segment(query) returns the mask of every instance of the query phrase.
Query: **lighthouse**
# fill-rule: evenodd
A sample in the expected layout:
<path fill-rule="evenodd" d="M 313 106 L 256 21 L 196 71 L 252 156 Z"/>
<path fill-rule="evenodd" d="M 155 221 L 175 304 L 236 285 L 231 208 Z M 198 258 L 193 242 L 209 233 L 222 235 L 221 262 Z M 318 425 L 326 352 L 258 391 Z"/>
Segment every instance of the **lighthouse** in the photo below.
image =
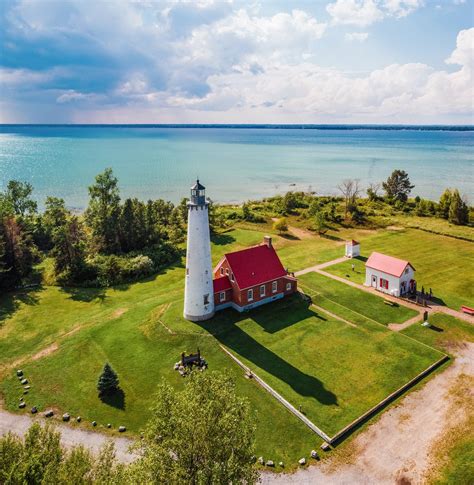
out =
<path fill-rule="evenodd" d="M 210 319 L 214 314 L 213 274 L 212 270 L 210 241 L 209 218 L 208 214 L 209 202 L 205 196 L 205 187 L 197 180 L 195 185 L 191 186 L 191 195 L 188 205 L 188 221 L 185 290 L 184 311 L 184 318 L 193 321 L 200 321 Z"/>

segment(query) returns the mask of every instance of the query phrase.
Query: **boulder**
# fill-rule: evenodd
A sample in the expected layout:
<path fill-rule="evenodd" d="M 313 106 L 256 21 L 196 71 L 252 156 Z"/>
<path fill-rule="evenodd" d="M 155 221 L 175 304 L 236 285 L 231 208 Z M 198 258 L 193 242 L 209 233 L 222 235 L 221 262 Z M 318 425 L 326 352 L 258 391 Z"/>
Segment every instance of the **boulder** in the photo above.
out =
<path fill-rule="evenodd" d="M 53 414 L 54 414 L 52 410 L 48 410 L 44 412 L 44 417 L 48 418 L 53 416 Z"/>
<path fill-rule="evenodd" d="M 19 368 L 16 372 L 16 374 L 18 377 L 22 377 L 23 375 L 23 371 L 20 369 Z"/>
<path fill-rule="evenodd" d="M 323 442 L 321 446 L 319 447 L 324 451 L 329 451 L 331 449 L 329 444 L 327 442 Z"/>
<path fill-rule="evenodd" d="M 64 413 L 62 417 L 62 420 L 66 422 L 68 422 L 70 420 L 70 416 L 69 413 Z"/>
<path fill-rule="evenodd" d="M 76 422 L 80 423 L 82 420 L 81 416 L 77 416 L 76 418 Z"/>
<path fill-rule="evenodd" d="M 24 390 L 23 393 L 24 395 L 28 394 L 29 391 L 28 390 Z"/>
<path fill-rule="evenodd" d="M 180 365 L 179 363 L 175 363 L 174 366 L 174 370 L 178 370 Z"/>
<path fill-rule="evenodd" d="M 319 458 L 318 453 L 314 450 L 312 450 L 311 452 L 311 456 L 314 460 L 315 459 Z"/>
<path fill-rule="evenodd" d="M 298 461 L 299 465 L 301 465 L 302 466 L 306 464 L 306 460 L 304 457 L 302 458 Z"/>
<path fill-rule="evenodd" d="M 260 456 L 257 461 L 258 461 L 258 463 L 262 465 L 264 464 L 264 460 L 262 456 Z"/>
<path fill-rule="evenodd" d="M 266 463 L 266 466 L 270 467 L 274 467 L 275 466 L 273 461 L 272 460 L 268 460 Z"/>
<path fill-rule="evenodd" d="M 21 379 L 21 384 L 24 385 L 28 384 L 28 380 L 26 378 L 22 378 L 24 379 Z"/>
<path fill-rule="evenodd" d="M 37 407 L 35 406 L 34 405 L 31 409 L 31 413 L 34 414 L 36 414 L 38 411 Z"/>
<path fill-rule="evenodd" d="M 93 427 L 97 426 L 97 422 L 96 421 L 92 421 L 92 423 L 91 423 Z"/>
<path fill-rule="evenodd" d="M 126 427 L 124 426 L 119 426 L 118 431 L 121 432 L 121 433 L 126 431 Z"/>
<path fill-rule="evenodd" d="M 281 461 L 280 460 L 279 465 L 280 467 L 284 467 L 284 463 Z"/>
<path fill-rule="evenodd" d="M 112 426 L 109 422 L 107 425 L 107 428 L 109 428 L 109 430 Z"/>
<path fill-rule="evenodd" d="M 24 390 L 28 390 L 32 387 L 29 385 L 25 385 L 24 388 Z"/>
<path fill-rule="evenodd" d="M 24 402 L 20 402 L 19 407 L 21 409 L 25 408 L 26 407 L 26 403 Z"/>

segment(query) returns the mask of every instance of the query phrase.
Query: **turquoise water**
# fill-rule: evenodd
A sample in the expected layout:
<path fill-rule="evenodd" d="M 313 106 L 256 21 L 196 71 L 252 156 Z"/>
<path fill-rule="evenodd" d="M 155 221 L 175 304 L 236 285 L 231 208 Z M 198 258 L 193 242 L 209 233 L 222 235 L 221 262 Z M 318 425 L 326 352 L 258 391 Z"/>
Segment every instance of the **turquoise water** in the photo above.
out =
<path fill-rule="evenodd" d="M 63 197 L 69 207 L 80 209 L 86 207 L 88 195 L 87 189 L 96 174 L 107 167 L 112 167 L 119 180 L 122 197 L 135 196 L 142 199 L 163 198 L 176 202 L 188 193 L 189 186 L 198 175 L 211 198 L 219 202 L 238 202 L 295 190 L 313 190 L 320 194 L 337 194 L 337 186 L 344 178 L 358 178 L 363 186 L 386 179 L 394 168 L 406 169 L 414 186 L 413 194 L 436 200 L 447 186 L 458 187 L 466 196 L 474 193 L 474 131 L 384 130 L 363 129 L 351 130 L 332 129 L 190 128 L 84 126 L 80 127 L 48 126 L 0 126 L 0 189 L 12 178 L 31 182 L 35 189 L 35 196 L 41 205 L 47 195 Z"/>

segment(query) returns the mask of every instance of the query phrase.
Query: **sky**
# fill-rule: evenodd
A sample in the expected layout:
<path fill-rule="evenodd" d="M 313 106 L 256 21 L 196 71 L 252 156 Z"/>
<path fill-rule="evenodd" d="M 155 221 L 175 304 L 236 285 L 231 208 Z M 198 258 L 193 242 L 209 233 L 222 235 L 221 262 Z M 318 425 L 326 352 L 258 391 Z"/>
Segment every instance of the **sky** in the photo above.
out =
<path fill-rule="evenodd" d="M 343 123 L 474 124 L 474 0 L 275 0 L 271 1 L 177 0 L 0 0 L 0 123 Z"/>

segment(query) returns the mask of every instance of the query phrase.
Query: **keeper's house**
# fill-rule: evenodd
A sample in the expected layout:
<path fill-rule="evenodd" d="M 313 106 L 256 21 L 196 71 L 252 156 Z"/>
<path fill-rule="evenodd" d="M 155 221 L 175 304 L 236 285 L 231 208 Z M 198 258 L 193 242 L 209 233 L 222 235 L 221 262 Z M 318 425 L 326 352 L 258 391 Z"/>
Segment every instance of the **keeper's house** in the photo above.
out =
<path fill-rule="evenodd" d="M 285 270 L 273 246 L 271 237 L 266 235 L 262 244 L 239 251 L 226 254 L 217 265 L 214 270 L 214 295 L 215 311 L 230 307 L 240 312 L 245 311 L 281 298 L 293 293 L 297 290 L 297 279 Z"/>
<path fill-rule="evenodd" d="M 415 268 L 407 261 L 403 260 L 376 252 L 373 252 L 366 263 L 366 275 L 365 286 L 373 287 L 382 292 L 390 294 L 394 296 L 400 296 L 416 292 L 416 282 L 414 278 Z"/>

